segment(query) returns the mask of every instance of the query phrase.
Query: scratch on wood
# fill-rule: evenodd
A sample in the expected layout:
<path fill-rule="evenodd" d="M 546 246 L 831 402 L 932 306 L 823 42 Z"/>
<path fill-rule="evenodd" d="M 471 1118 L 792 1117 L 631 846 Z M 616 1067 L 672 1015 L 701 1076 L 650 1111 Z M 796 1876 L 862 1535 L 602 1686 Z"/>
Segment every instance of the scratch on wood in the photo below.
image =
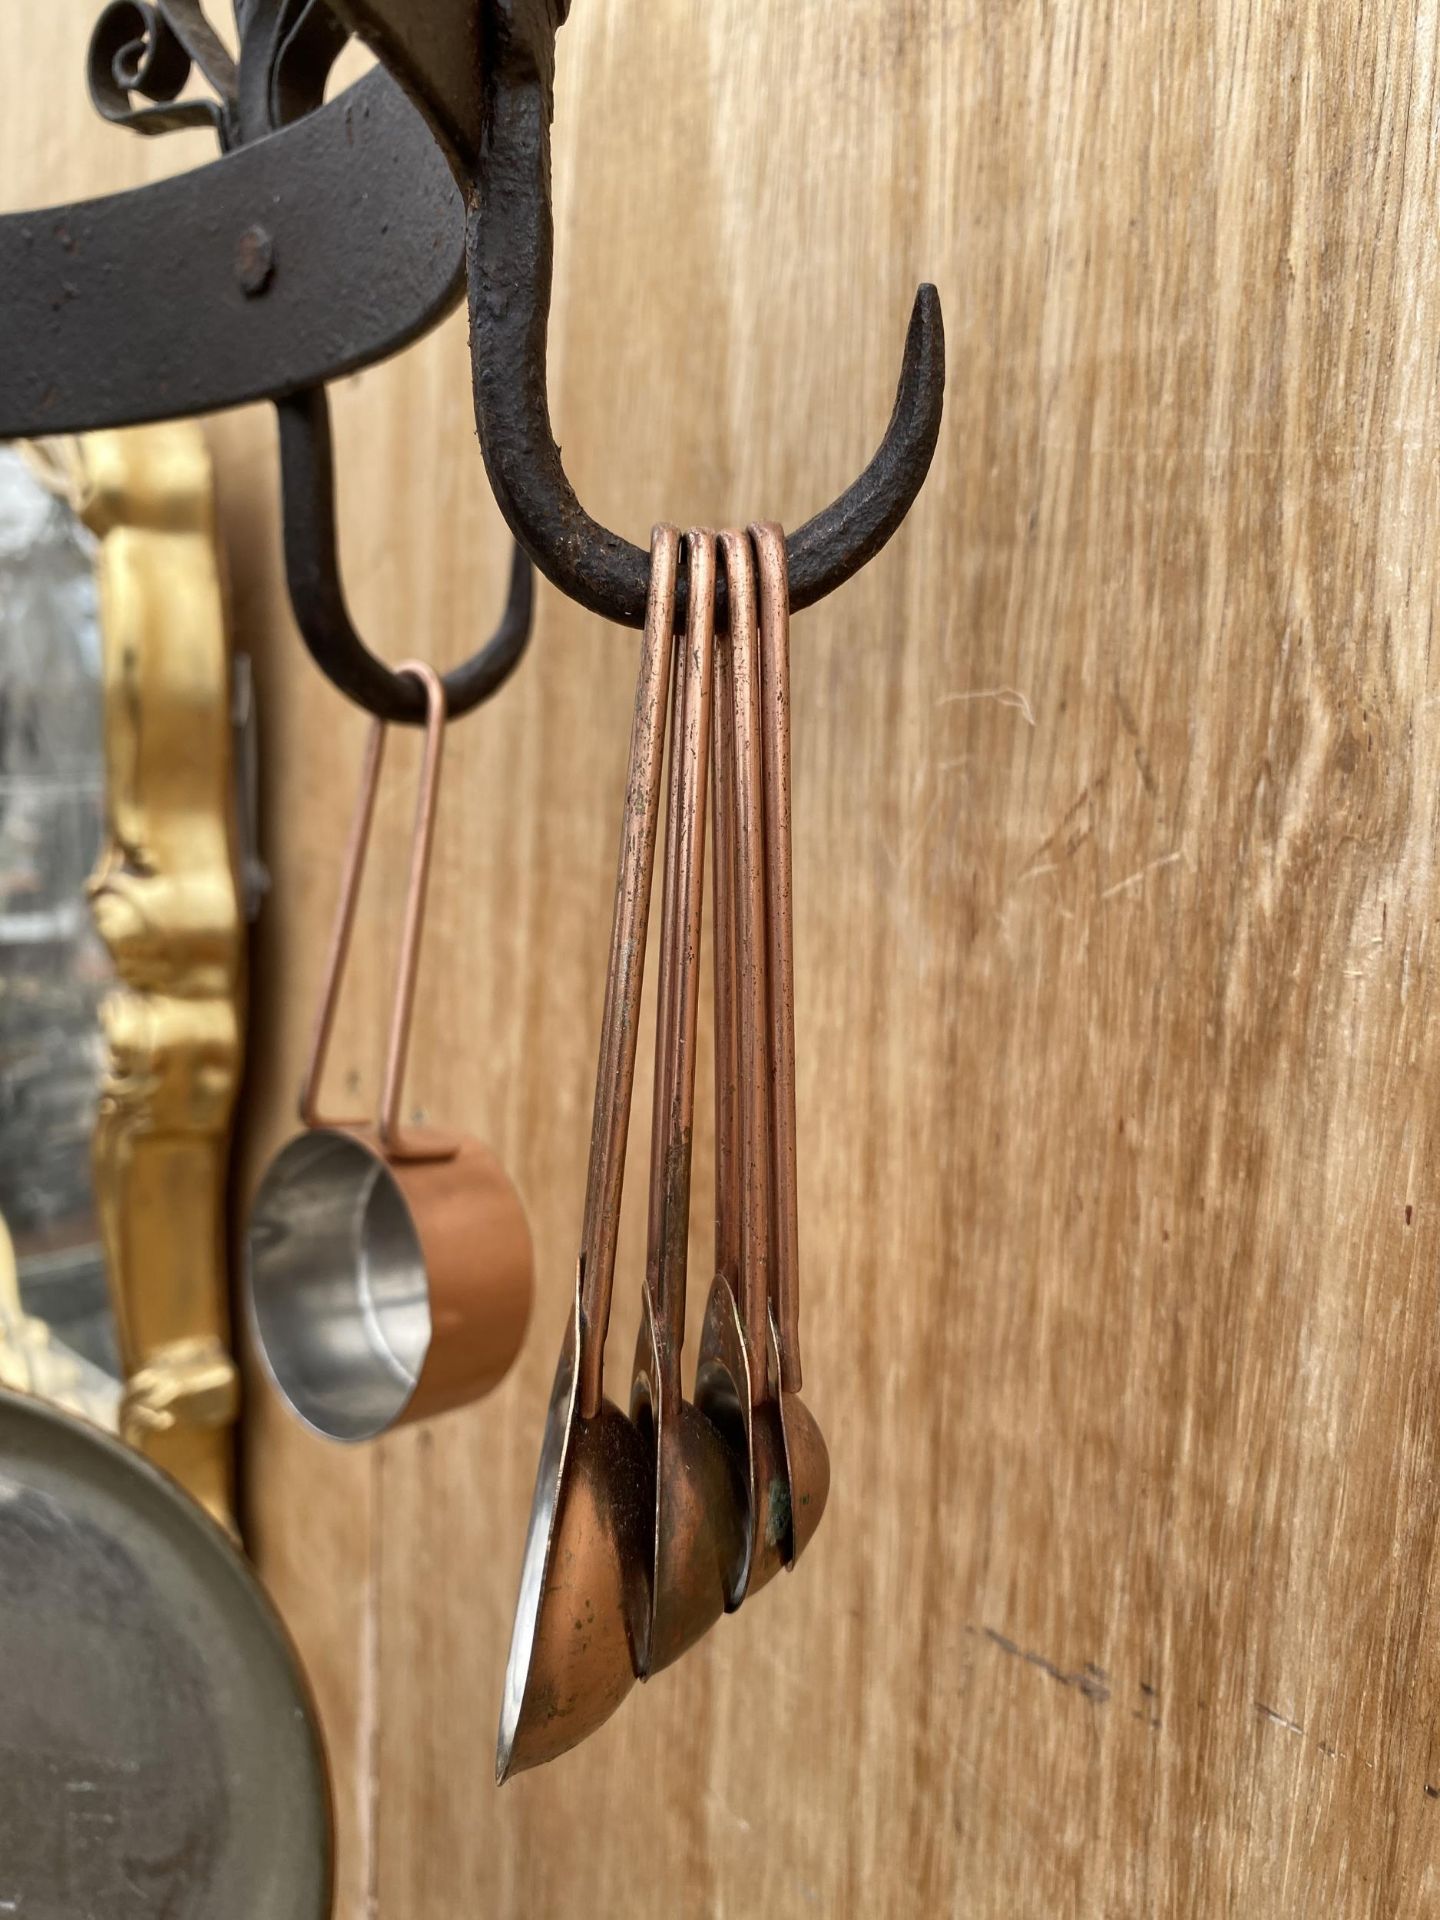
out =
<path fill-rule="evenodd" d="M 1018 712 L 1032 729 L 1036 726 L 1035 714 L 1028 698 L 1022 691 L 1008 687 L 991 688 L 951 692 L 941 696 L 938 704 L 942 706 L 984 700 L 992 700 L 1003 707 Z"/>
<path fill-rule="evenodd" d="M 1169 867 L 1183 859 L 1181 851 L 1175 851 L 1153 861 L 1139 871 L 1116 883 L 1102 892 L 1098 898 L 1103 903 L 1126 891 L 1140 886 L 1150 874 Z"/>
<path fill-rule="evenodd" d="M 1133 742 L 1134 757 L 1144 788 L 1152 800 L 1158 798 L 1159 790 L 1158 781 L 1141 735 L 1137 719 L 1120 683 L 1117 672 L 1113 683 L 1115 696 L 1123 726 Z"/>
<path fill-rule="evenodd" d="M 985 1635 L 1001 1651 L 1034 1667 L 1062 1685 L 1075 1690 L 1096 1704 L 1105 1704 L 1111 1698 L 1111 1691 L 1102 1669 L 1089 1664 L 1079 1672 L 1069 1673 L 1039 1653 L 1024 1649 L 994 1629 L 986 1626 Z"/>
<path fill-rule="evenodd" d="M 741 1832 L 748 1835 L 753 1831 L 752 1823 L 734 1809 L 717 1789 L 709 1788 L 705 1795 L 707 1802 L 712 1805 Z"/>
<path fill-rule="evenodd" d="M 1255 1706 L 1258 1713 L 1268 1721 L 1296 1735 L 1303 1737 L 1305 1729 L 1302 1725 L 1262 1702 L 1257 1700 Z"/>

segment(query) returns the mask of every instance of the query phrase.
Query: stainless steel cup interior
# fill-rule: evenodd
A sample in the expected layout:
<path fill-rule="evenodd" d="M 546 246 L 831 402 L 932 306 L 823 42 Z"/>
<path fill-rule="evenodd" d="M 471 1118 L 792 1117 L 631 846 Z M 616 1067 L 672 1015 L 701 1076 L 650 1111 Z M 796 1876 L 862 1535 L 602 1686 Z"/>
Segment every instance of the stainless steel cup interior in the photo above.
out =
<path fill-rule="evenodd" d="M 398 1179 L 382 1157 L 354 1136 L 331 1128 L 298 1135 L 277 1157 L 264 1178 L 252 1214 L 248 1248 L 250 1312 L 257 1345 L 277 1388 L 311 1429 L 337 1442 L 358 1442 L 375 1438 L 400 1420 L 414 1395 L 433 1337 L 429 1289 L 420 1236 Z"/>

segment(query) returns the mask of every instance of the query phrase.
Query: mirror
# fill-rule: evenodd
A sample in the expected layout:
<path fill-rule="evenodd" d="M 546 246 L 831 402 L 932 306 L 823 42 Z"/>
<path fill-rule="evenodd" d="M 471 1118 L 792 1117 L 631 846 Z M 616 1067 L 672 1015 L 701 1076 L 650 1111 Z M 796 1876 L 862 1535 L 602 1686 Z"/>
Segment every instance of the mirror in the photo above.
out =
<path fill-rule="evenodd" d="M 86 885 L 101 851 L 104 815 L 102 668 L 94 537 L 19 448 L 0 446 L 0 1222 L 0 1381 L 41 1393 L 118 1431 L 121 1391 L 119 1350 L 108 1292 L 91 1167 L 91 1144 L 104 1063 L 98 1009 L 115 975 L 87 904 Z"/>
<path fill-rule="evenodd" d="M 255 876 L 243 853 L 234 714 L 240 698 L 226 640 L 209 452 L 193 422 L 0 450 L 0 1218 L 0 1378 L 105 1424 L 171 1472 L 222 1521 L 232 1519 L 237 1375 L 230 1351 L 226 1194 L 231 1128 L 241 1065 L 245 944 L 240 875 Z"/>

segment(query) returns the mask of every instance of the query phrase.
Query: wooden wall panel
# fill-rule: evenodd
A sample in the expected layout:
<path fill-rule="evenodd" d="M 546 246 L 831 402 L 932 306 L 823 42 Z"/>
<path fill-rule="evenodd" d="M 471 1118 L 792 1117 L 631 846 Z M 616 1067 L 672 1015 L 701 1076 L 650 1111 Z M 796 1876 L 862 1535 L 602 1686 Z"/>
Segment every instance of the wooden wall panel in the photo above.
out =
<path fill-rule="evenodd" d="M 796 718 L 803 1193 L 812 1394 L 835 1457 L 833 1508 L 807 1561 L 559 1766 L 493 1790 L 493 1732 L 538 1433 L 573 1269 L 634 645 L 545 593 L 533 658 L 511 690 L 454 734 L 413 1081 L 426 1111 L 481 1128 L 515 1167 L 535 1212 L 541 1299 L 524 1363 L 486 1406 L 362 1455 L 326 1451 L 252 1398 L 254 1516 L 260 1557 L 315 1673 L 336 1765 L 346 1920 L 449 1920 L 454 1913 L 643 1916 L 1423 1916 L 1440 1900 L 1436 1205 L 1437 674 L 1437 6 L 1317 0 L 1149 4 L 578 0 L 561 42 L 554 410 L 581 496 L 638 540 L 654 517 L 804 516 L 852 475 L 881 429 L 912 286 L 929 274 L 945 296 L 953 365 L 935 475 L 906 531 L 858 583 L 796 625 Z M 254 414 L 216 423 L 239 635 L 263 660 L 271 901 L 262 940 L 249 1168 L 285 1134 L 362 735 L 296 648 L 278 575 L 270 424 Z M 474 447 L 460 324 L 337 396 L 345 552 L 355 602 L 378 647 L 454 659 L 487 629 L 504 585 L 505 545 Z M 87 119 L 78 76 L 86 8 L 13 10 L 1 187 L 11 205 L 160 163 Z M 355 1092 L 375 1082 L 408 804 L 398 756 L 337 1070 Z M 641 1236 L 627 1225 L 613 1359 L 629 1360 Z M 43 111 L 27 78 L 65 43 Z"/>

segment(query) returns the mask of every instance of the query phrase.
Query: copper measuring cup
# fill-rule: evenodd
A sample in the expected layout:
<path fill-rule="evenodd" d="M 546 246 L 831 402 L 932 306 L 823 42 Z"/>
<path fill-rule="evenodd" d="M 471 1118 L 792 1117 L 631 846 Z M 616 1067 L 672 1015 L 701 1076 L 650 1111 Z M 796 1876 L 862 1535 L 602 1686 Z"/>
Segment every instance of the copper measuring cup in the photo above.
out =
<path fill-rule="evenodd" d="M 648 1255 L 631 1398 L 631 1418 L 652 1449 L 655 1487 L 650 1617 L 645 1678 L 673 1663 L 719 1619 L 745 1553 L 744 1496 L 726 1440 L 698 1408 L 684 1399 L 681 1371 L 685 1324 L 695 1060 L 704 869 L 705 813 L 712 707 L 716 546 L 713 533 L 693 530 L 687 537 L 690 592 L 687 634 L 672 693 L 669 791 L 650 1178 Z"/>
<path fill-rule="evenodd" d="M 709 1296 L 697 1368 L 695 1402 L 729 1440 L 745 1489 L 744 1549 L 730 1581 L 726 1604 L 733 1611 L 793 1557 L 790 1479 L 778 1390 L 780 1364 L 770 1302 L 770 1156 L 766 995 L 765 865 L 755 556 L 748 534 L 730 530 L 720 536 L 729 587 L 730 629 L 728 645 L 717 647 L 714 800 L 717 1157 L 716 1276 Z"/>
<path fill-rule="evenodd" d="M 679 549 L 678 531 L 659 525 L 652 536 L 650 589 L 633 723 L 576 1295 L 550 1398 L 527 1535 L 497 1738 L 496 1780 L 554 1759 L 586 1738 L 614 1713 L 646 1665 L 649 1610 L 649 1556 L 653 1482 L 650 1452 L 628 1417 L 603 1396 L 603 1361 L 613 1284 L 661 784 Z"/>
<path fill-rule="evenodd" d="M 779 1370 L 781 1424 L 790 1489 L 791 1535 L 787 1564 L 792 1567 L 818 1528 L 828 1499 L 831 1472 L 828 1451 L 816 1421 L 799 1397 L 803 1382 L 800 1350 L 799 1261 L 792 858 L 790 696 L 790 614 L 785 541 L 779 526 L 761 523 L 750 528 L 759 566 L 762 747 L 766 850 L 766 943 L 770 1052 L 771 1300 L 775 1356 Z"/>
<path fill-rule="evenodd" d="M 403 1129 L 400 1117 L 432 847 L 446 714 L 444 688 L 431 667 L 411 661 L 399 669 L 421 680 L 427 697 L 426 740 L 380 1112 L 375 1124 L 322 1119 L 317 1101 L 351 942 L 384 754 L 386 727 L 378 721 L 371 730 L 300 1105 L 303 1132 L 281 1149 L 262 1180 L 250 1218 L 246 1265 L 250 1321 L 261 1357 L 278 1390 L 302 1421 L 326 1438 L 355 1443 L 482 1397 L 504 1377 L 523 1343 L 533 1292 L 533 1255 L 520 1196 L 492 1152 L 474 1139 Z"/>

